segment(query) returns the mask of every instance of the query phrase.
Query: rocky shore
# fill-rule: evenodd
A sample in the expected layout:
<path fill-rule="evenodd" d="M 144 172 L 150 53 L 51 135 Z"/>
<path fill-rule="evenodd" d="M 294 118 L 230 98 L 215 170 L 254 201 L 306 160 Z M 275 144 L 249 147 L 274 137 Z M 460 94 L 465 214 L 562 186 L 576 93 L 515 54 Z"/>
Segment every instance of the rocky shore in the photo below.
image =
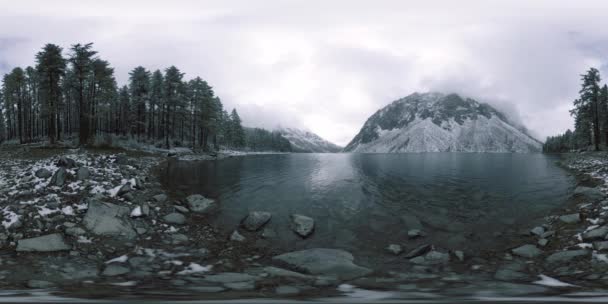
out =
<path fill-rule="evenodd" d="M 278 252 L 270 246 L 260 246 L 260 241 L 271 239 L 273 231 L 264 228 L 273 216 L 271 209 L 253 211 L 227 235 L 208 224 L 208 219 L 218 212 L 218 201 L 196 194 L 181 198 L 173 197 L 162 188 L 157 171 L 166 155 L 118 153 L 114 151 L 61 150 L 42 153 L 18 150 L 0 151 L 0 290 L 47 289 L 69 296 L 81 297 L 118 296 L 136 293 L 141 296 L 171 295 L 177 298 L 221 299 L 247 297 L 291 297 L 360 296 L 386 299 L 432 297 L 443 298 L 571 294 L 579 292 L 597 291 L 608 283 L 608 224 L 608 204 L 605 182 L 608 178 L 608 155 L 603 153 L 566 155 L 562 163 L 580 178 L 570 202 L 533 227 L 521 227 L 511 250 L 484 256 L 475 253 L 439 248 L 431 244 L 410 246 L 407 239 L 399 244 L 386 243 L 386 251 L 377 253 L 388 263 L 396 258 L 408 265 L 387 271 L 359 263 L 356 252 L 348 252 L 338 248 L 313 248 L 291 252 Z M 290 229 L 304 242 L 314 234 L 315 219 L 295 214 L 290 217 Z M 424 229 L 411 229 L 410 238 L 425 239 Z"/>

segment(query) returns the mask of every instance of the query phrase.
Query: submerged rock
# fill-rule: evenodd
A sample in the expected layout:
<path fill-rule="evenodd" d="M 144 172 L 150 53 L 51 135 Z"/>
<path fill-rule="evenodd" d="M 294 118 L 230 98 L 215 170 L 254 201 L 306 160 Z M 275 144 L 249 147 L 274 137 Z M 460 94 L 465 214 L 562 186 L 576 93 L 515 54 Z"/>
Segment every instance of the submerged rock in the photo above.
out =
<path fill-rule="evenodd" d="M 314 219 L 307 216 L 297 214 L 293 214 L 291 217 L 291 227 L 294 232 L 300 236 L 304 238 L 308 237 L 314 230 L 314 223 L 315 225 Z"/>
<path fill-rule="evenodd" d="M 243 220 L 242 224 L 244 228 L 250 231 L 256 231 L 263 227 L 266 223 L 270 221 L 272 215 L 268 212 L 260 211 L 254 211 L 249 213 L 245 219 Z"/>
<path fill-rule="evenodd" d="M 91 199 L 88 205 L 88 209 L 83 221 L 83 223 L 88 230 L 97 235 L 123 237 L 129 239 L 133 239 L 137 237 L 137 234 L 129 217 L 131 211 L 128 207 L 115 205 L 115 204 L 100 202 L 94 199 Z"/>
<path fill-rule="evenodd" d="M 342 280 L 349 280 L 367 275 L 372 272 L 370 269 L 353 264 L 354 259 L 353 255 L 347 251 L 335 249 L 316 248 L 311 249 L 287 253 L 273 257 L 274 261 L 292 268 L 297 271 L 302 271 L 310 274 L 319 275 L 324 275 L 336 277 Z"/>
<path fill-rule="evenodd" d="M 408 231 L 408 237 L 412 239 L 420 237 L 423 237 L 425 235 L 421 230 L 417 229 L 412 229 Z"/>
<path fill-rule="evenodd" d="M 395 244 L 391 244 L 385 249 L 389 252 L 395 255 L 398 255 L 402 253 L 403 251 L 402 247 L 399 245 Z"/>
<path fill-rule="evenodd" d="M 407 229 L 411 230 L 412 229 L 416 229 L 420 230 L 423 228 L 422 225 L 422 224 L 419 219 L 415 215 L 410 214 L 406 215 L 400 216 L 405 225 Z"/>
<path fill-rule="evenodd" d="M 605 196 L 603 192 L 597 188 L 586 187 L 582 186 L 577 186 L 574 191 L 574 195 L 577 195 L 584 196 L 590 199 L 595 200 L 599 200 L 604 198 Z"/>
<path fill-rule="evenodd" d="M 207 198 L 199 194 L 194 194 L 196 195 L 191 195 L 187 197 L 186 201 L 189 208 L 192 212 L 199 213 L 207 213 L 211 211 L 215 206 L 215 201 Z"/>
<path fill-rule="evenodd" d="M 70 250 L 71 246 L 66 243 L 62 235 L 58 233 L 53 233 L 55 234 L 51 234 L 32 238 L 19 240 L 17 246 L 16 251 L 21 252 L 26 252 L 31 251 L 42 252 L 57 251 Z"/>
<path fill-rule="evenodd" d="M 533 258 L 538 256 L 542 254 L 542 250 L 538 249 L 535 245 L 527 244 L 526 244 L 511 250 L 513 254 L 526 258 Z"/>

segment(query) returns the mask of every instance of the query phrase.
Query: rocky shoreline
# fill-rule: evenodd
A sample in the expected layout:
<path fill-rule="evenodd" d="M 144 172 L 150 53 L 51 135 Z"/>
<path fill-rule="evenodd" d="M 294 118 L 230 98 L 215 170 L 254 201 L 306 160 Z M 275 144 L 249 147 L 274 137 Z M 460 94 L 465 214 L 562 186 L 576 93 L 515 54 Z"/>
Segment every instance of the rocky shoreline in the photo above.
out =
<path fill-rule="evenodd" d="M 272 219 L 272 213 L 266 210 L 253 211 L 228 236 L 209 225 L 207 219 L 217 211 L 216 202 L 200 195 L 177 198 L 163 191 L 157 170 L 166 157 L 161 155 L 121 153 L 115 151 L 57 150 L 42 152 L 14 149 L 0 152 L 0 289 L 13 290 L 26 288 L 52 290 L 65 296 L 80 297 L 121 296 L 136 293 L 143 297 L 163 295 L 181 298 L 217 299 L 249 297 L 280 297 L 370 296 L 383 299 L 423 297 L 422 292 L 438 298 L 447 297 L 549 295 L 598 290 L 608 282 L 608 255 L 608 226 L 604 226 L 608 217 L 605 182 L 608 178 L 608 155 L 603 153 L 575 154 L 566 156 L 562 163 L 580 178 L 571 201 L 536 227 L 521 227 L 512 250 L 482 257 L 469 252 L 447 250 L 427 244 L 413 248 L 403 244 L 387 244 L 386 260 L 401 259 L 409 262 L 407 268 L 388 271 L 357 264 L 357 255 L 337 248 L 314 248 L 292 252 L 277 252 L 270 246 L 259 246 L 260 240 L 270 239 L 272 232 L 263 227 Z M 304 242 L 314 231 L 314 219 L 301 215 L 291 215 L 291 228 Z M 424 232 L 413 228 L 411 238 L 424 238 Z M 215 159 L 217 156 L 197 156 L 192 159 Z"/>

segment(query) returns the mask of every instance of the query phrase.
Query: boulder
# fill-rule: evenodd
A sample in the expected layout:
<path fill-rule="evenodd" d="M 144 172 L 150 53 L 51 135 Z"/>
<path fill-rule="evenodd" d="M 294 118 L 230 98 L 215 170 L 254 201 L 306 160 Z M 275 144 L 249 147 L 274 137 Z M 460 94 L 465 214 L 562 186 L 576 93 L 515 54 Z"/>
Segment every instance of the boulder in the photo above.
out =
<path fill-rule="evenodd" d="M 424 244 L 412 250 L 405 255 L 405 258 L 410 259 L 415 257 L 420 256 L 427 253 L 427 252 L 431 251 L 432 247 L 430 244 Z"/>
<path fill-rule="evenodd" d="M 314 231 L 314 227 L 315 223 L 313 219 L 307 216 L 296 214 L 290 215 L 291 221 L 291 227 L 294 232 L 303 238 L 308 237 Z"/>
<path fill-rule="evenodd" d="M 130 192 L 132 191 L 131 184 L 129 183 L 125 183 L 127 184 L 122 185 L 120 189 L 118 190 L 117 194 L 119 197 L 123 197 L 124 196 Z"/>
<path fill-rule="evenodd" d="M 128 267 L 121 265 L 117 263 L 114 263 L 107 265 L 103 272 L 102 273 L 103 276 L 117 276 L 126 274 L 130 272 L 130 270 Z"/>
<path fill-rule="evenodd" d="M 49 185 L 61 187 L 64 185 L 67 178 L 67 172 L 65 168 L 61 167 L 55 173 L 51 179 L 50 183 Z"/>
<path fill-rule="evenodd" d="M 271 213 L 267 212 L 259 211 L 253 211 L 248 214 L 241 223 L 243 227 L 247 230 L 252 231 L 256 231 L 263 227 L 271 218 Z"/>
<path fill-rule="evenodd" d="M 599 242 L 594 242 L 593 245 L 594 249 L 598 250 L 599 251 L 604 251 L 608 250 L 608 241 L 597 241 Z"/>
<path fill-rule="evenodd" d="M 582 234 L 582 237 L 583 241 L 589 241 L 604 240 L 605 238 L 608 234 L 608 228 L 607 226 L 603 226 L 586 232 Z"/>
<path fill-rule="evenodd" d="M 52 175 L 52 174 L 48 169 L 42 168 L 35 172 L 35 175 L 36 177 L 45 179 L 51 177 Z"/>
<path fill-rule="evenodd" d="M 76 176 L 77 180 L 81 181 L 86 180 L 88 179 L 90 175 L 90 170 L 85 167 L 81 167 L 77 169 Z"/>
<path fill-rule="evenodd" d="M 544 232 L 545 234 L 545 228 L 540 226 L 538 226 L 530 230 L 530 232 L 532 235 L 541 236 Z"/>
<path fill-rule="evenodd" d="M 53 233 L 55 234 L 51 234 L 32 238 L 19 240 L 17 246 L 16 251 L 21 252 L 44 252 L 57 251 L 70 250 L 71 246 L 66 243 L 62 235 L 58 233 Z"/>
<path fill-rule="evenodd" d="M 137 237 L 137 235 L 132 222 L 129 217 L 131 210 L 125 206 L 119 206 L 114 204 L 101 202 L 91 198 L 88 205 L 88 209 L 83 221 L 84 226 L 94 234 L 104 236 L 123 237 L 129 239 L 133 239 Z"/>
<path fill-rule="evenodd" d="M 542 250 L 538 249 L 535 245 L 527 244 L 521 246 L 511 250 L 513 254 L 521 257 L 528 258 L 533 258 L 538 256 L 542 254 Z"/>
<path fill-rule="evenodd" d="M 575 188 L 574 193 L 575 196 L 583 196 L 589 199 L 594 200 L 600 200 L 604 198 L 605 196 L 603 192 L 597 188 L 579 186 Z"/>
<path fill-rule="evenodd" d="M 196 195 L 191 195 L 186 198 L 187 203 L 188 207 L 192 212 L 199 213 L 207 213 L 214 209 L 215 205 L 216 205 L 214 200 L 209 199 L 199 194 L 194 194 Z"/>
<path fill-rule="evenodd" d="M 57 162 L 57 166 L 67 168 L 73 168 L 77 166 L 75 161 L 73 159 L 62 156 Z"/>
<path fill-rule="evenodd" d="M 153 196 L 154 201 L 158 202 L 159 203 L 163 203 L 167 201 L 168 197 L 166 194 L 158 194 Z"/>
<path fill-rule="evenodd" d="M 296 271 L 310 273 L 308 274 L 319 275 L 332 276 L 342 280 L 349 280 L 367 275 L 372 272 L 370 269 L 354 264 L 354 258 L 352 254 L 343 250 L 319 248 L 305 250 L 287 253 L 273 257 L 273 261 L 291 268 Z"/>
<path fill-rule="evenodd" d="M 410 263 L 411 262 L 418 265 L 434 265 L 445 264 L 449 263 L 450 259 L 450 255 L 448 253 L 444 253 L 437 251 L 431 251 L 429 252 L 423 256 L 421 255 L 414 258 L 410 259 Z"/>
<path fill-rule="evenodd" d="M 185 216 L 180 213 L 174 212 L 169 214 L 168 214 L 163 217 L 163 221 L 170 224 L 176 224 L 181 225 L 185 223 L 187 221 L 186 220 Z"/>
<path fill-rule="evenodd" d="M 569 250 L 565 251 L 562 251 L 554 253 L 548 256 L 545 260 L 546 263 L 551 264 L 555 264 L 566 263 L 576 258 L 585 256 L 589 255 L 590 252 L 587 250 Z"/>
<path fill-rule="evenodd" d="M 568 224 L 572 224 L 580 222 L 581 218 L 579 213 L 575 213 L 573 214 L 563 215 L 559 217 L 559 220 L 564 223 Z"/>

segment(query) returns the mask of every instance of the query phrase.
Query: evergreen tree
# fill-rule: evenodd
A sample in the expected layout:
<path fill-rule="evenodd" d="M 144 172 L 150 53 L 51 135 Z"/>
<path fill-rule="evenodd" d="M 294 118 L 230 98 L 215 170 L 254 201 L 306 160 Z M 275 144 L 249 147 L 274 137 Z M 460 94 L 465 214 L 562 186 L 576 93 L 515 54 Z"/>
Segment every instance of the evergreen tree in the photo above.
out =
<path fill-rule="evenodd" d="M 585 74 L 581 75 L 582 87 L 579 92 L 580 98 L 576 100 L 574 104 L 577 110 L 577 116 L 580 116 L 580 119 L 584 119 L 585 121 L 580 123 L 588 124 L 590 126 L 592 138 L 592 142 L 596 151 L 599 150 L 600 138 L 600 91 L 599 81 L 601 81 L 598 69 L 592 68 Z M 581 115 L 580 111 L 587 112 Z"/>
<path fill-rule="evenodd" d="M 183 102 L 184 92 L 184 86 L 182 80 L 184 75 L 174 66 L 172 66 L 166 70 L 162 88 L 163 96 L 163 117 L 164 125 L 162 126 L 165 130 L 165 145 L 167 149 L 170 148 L 169 137 L 173 138 L 175 137 L 176 121 L 178 108 L 180 108 Z"/>
<path fill-rule="evenodd" d="M 230 115 L 230 130 L 231 138 L 232 142 L 231 143 L 233 147 L 237 148 L 241 148 L 245 146 L 245 137 L 244 130 L 241 124 L 241 120 L 236 110 L 237 109 L 233 109 Z"/>
<path fill-rule="evenodd" d="M 148 136 L 154 138 L 159 138 L 160 134 L 157 130 L 159 123 L 156 122 L 157 118 L 156 112 L 158 107 L 162 104 L 163 92 L 162 94 L 163 79 L 163 75 L 160 70 L 156 70 L 152 76 L 150 88 L 150 92 L 149 121 L 149 129 Z"/>
<path fill-rule="evenodd" d="M 61 99 L 61 90 L 60 81 L 65 72 L 66 62 L 62 55 L 62 48 L 53 44 L 47 44 L 36 56 L 37 65 L 36 69 L 40 79 L 40 97 L 46 107 L 46 114 L 48 129 L 48 134 L 51 145 L 60 137 L 60 133 L 58 129 L 59 113 L 59 107 Z"/>
<path fill-rule="evenodd" d="M 89 109 L 86 98 L 86 93 L 90 71 L 92 70 L 92 65 L 93 59 L 97 52 L 92 50 L 92 42 L 84 45 L 80 44 L 76 44 L 71 47 L 72 54 L 69 59 L 76 79 L 76 87 L 78 102 L 79 134 L 79 141 L 80 145 L 86 145 L 89 141 L 89 133 L 90 135 L 89 124 L 90 120 Z"/>
<path fill-rule="evenodd" d="M 148 103 L 150 92 L 150 72 L 141 66 L 137 66 L 130 74 L 130 85 L 131 101 L 135 111 L 135 122 L 134 120 L 135 128 L 135 133 L 138 139 L 140 139 L 142 135 L 145 135 L 146 127 L 146 104 Z"/>

